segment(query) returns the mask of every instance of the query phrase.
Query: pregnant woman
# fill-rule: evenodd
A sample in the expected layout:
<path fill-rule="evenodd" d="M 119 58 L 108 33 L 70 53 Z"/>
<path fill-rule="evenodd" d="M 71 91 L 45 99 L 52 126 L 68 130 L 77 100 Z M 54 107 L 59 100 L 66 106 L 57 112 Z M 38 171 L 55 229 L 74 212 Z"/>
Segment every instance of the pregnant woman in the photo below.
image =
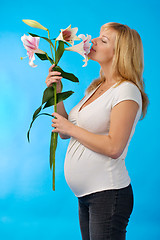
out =
<path fill-rule="evenodd" d="M 143 48 L 140 36 L 136 31 L 123 24 L 115 23 L 107 23 L 102 26 L 98 37 L 91 40 L 93 45 L 88 56 L 90 59 L 99 63 L 101 68 L 99 78 L 92 81 L 86 90 L 84 98 L 67 114 L 63 102 L 57 103 L 57 113 L 53 113 L 54 118 L 52 119 L 53 132 L 58 132 L 62 139 L 70 138 L 70 140 L 66 154 L 64 168 L 66 181 L 73 192 L 78 199 L 79 209 L 79 220 L 82 237 L 83 240 L 124 240 L 126 236 L 126 228 L 133 209 L 133 194 L 131 180 L 125 165 L 125 160 L 129 144 L 134 133 L 137 123 L 142 115 L 141 121 L 145 117 L 149 101 L 148 97 L 144 90 L 143 73 Z M 53 82 L 57 82 L 57 92 L 61 92 L 61 73 L 55 71 L 51 71 L 54 65 L 49 68 L 49 73 L 46 79 L 47 87 L 51 86 Z"/>

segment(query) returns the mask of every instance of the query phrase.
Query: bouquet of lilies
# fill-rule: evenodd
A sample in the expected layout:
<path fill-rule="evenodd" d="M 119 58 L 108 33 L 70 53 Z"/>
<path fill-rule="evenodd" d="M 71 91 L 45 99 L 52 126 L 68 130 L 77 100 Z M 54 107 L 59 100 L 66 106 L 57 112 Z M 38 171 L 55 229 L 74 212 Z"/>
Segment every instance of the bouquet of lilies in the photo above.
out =
<path fill-rule="evenodd" d="M 34 54 L 43 61 L 48 60 L 51 64 L 51 65 L 55 64 L 53 71 L 61 72 L 62 77 L 73 82 L 79 82 L 78 78 L 74 74 L 63 71 L 58 64 L 65 50 L 66 51 L 73 51 L 78 53 L 84 57 L 85 64 L 82 66 L 85 67 L 87 65 L 88 57 L 90 50 L 91 42 L 90 44 L 91 36 L 89 35 L 85 36 L 84 34 L 76 35 L 78 28 L 71 28 L 71 25 L 65 29 L 61 29 L 59 36 L 56 38 L 51 39 L 49 30 L 36 21 L 32 20 L 22 20 L 23 22 L 31 27 L 40 29 L 44 30 L 48 32 L 48 37 L 44 37 L 31 33 L 30 32 L 28 36 L 24 34 L 21 38 L 24 47 L 27 51 L 27 54 L 29 58 L 29 65 L 32 67 L 38 67 L 34 63 L 35 58 Z M 53 117 L 51 114 L 45 113 L 41 113 L 40 114 L 41 110 L 54 105 L 54 111 L 57 112 L 57 103 L 66 99 L 71 96 L 75 92 L 69 91 L 57 93 L 56 87 L 56 83 L 54 82 L 51 87 L 48 87 L 44 90 L 42 100 L 41 106 L 34 112 L 30 126 L 27 135 L 28 141 L 30 141 L 29 134 L 30 134 L 30 130 L 35 119 L 41 115 L 47 115 Z M 50 151 L 50 169 L 54 168 L 53 169 L 53 190 L 55 190 L 55 154 L 57 145 L 58 133 L 56 132 L 51 132 Z M 50 46 L 51 56 L 49 56 L 46 52 L 39 49 L 39 44 L 40 38 L 48 42 Z M 82 40 L 78 45 L 74 45 L 74 40 Z M 61 90 L 63 89 L 63 85 L 61 82 Z M 65 44 L 67 46 L 65 49 Z M 24 57 L 21 57 L 22 60 Z M 68 45 L 71 44 L 71 46 Z"/>

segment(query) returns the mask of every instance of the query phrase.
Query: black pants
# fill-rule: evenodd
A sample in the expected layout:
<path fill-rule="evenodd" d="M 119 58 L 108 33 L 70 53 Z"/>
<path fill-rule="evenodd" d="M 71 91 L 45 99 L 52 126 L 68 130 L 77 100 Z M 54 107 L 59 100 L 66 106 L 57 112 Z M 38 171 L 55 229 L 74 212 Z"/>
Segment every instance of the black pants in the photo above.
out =
<path fill-rule="evenodd" d="M 131 184 L 126 187 L 121 189 L 111 190 L 107 190 L 98 192 L 81 197 L 78 198 L 79 208 L 79 219 L 81 232 L 83 240 L 124 240 L 126 237 L 126 228 L 128 224 L 129 218 L 132 212 L 133 208 L 133 193 Z"/>

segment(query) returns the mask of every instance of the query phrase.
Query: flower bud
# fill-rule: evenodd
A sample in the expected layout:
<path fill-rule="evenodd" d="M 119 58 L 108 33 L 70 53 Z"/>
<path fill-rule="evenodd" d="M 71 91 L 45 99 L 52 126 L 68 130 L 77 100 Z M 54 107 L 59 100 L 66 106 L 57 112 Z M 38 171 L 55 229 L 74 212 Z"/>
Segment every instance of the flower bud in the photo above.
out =
<path fill-rule="evenodd" d="M 36 21 L 32 20 L 28 20 L 26 19 L 21 21 L 25 22 L 24 23 L 32 27 L 42 29 L 47 31 L 49 30 Z"/>

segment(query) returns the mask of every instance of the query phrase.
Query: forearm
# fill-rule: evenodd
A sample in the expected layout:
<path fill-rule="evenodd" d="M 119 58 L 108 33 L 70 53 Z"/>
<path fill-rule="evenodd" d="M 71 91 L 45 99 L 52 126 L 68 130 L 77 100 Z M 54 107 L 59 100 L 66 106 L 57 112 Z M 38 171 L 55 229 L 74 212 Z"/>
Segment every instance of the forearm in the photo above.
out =
<path fill-rule="evenodd" d="M 57 106 L 57 113 L 66 118 L 67 119 L 68 119 L 68 115 L 65 109 L 63 101 L 62 101 L 58 103 Z"/>
<path fill-rule="evenodd" d="M 76 139 L 82 144 L 93 151 L 94 151 L 101 154 L 106 155 L 112 158 L 116 158 L 115 153 L 114 146 L 113 146 L 111 137 L 108 135 L 100 135 L 92 133 L 78 126 L 74 125 L 72 129 L 71 129 L 69 134 Z"/>
<path fill-rule="evenodd" d="M 63 101 L 62 101 L 58 103 L 57 106 L 57 113 L 64 117 L 64 118 L 68 119 L 68 115 L 65 109 Z M 70 136 L 62 134 L 59 133 L 59 135 L 62 139 L 66 139 L 70 138 Z"/>

